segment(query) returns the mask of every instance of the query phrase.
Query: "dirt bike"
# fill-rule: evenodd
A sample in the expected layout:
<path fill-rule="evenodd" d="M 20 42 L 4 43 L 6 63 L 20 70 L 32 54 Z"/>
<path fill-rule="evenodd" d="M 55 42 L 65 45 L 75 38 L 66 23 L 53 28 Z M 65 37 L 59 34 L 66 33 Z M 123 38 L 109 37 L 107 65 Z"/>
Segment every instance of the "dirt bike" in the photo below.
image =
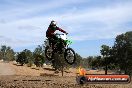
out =
<path fill-rule="evenodd" d="M 63 54 L 64 54 L 64 58 L 67 63 L 71 65 L 75 62 L 76 59 L 75 52 L 72 48 L 69 47 L 70 43 L 71 44 L 73 43 L 69 40 L 67 38 L 66 34 L 60 34 L 56 33 L 55 36 L 59 39 L 55 40 L 51 40 L 54 41 L 55 41 L 55 43 L 53 47 L 52 44 L 49 43 L 49 39 L 46 39 L 45 44 L 46 45 L 45 50 L 45 55 L 48 60 L 53 60 L 53 57 L 54 53 Z"/>

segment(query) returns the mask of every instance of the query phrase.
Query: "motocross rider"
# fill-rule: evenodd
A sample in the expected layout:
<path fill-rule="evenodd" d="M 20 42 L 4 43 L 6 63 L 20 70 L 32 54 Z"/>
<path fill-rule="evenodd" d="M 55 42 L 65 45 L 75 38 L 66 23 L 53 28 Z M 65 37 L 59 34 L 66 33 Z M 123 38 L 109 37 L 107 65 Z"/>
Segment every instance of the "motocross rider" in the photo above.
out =
<path fill-rule="evenodd" d="M 53 20 L 52 20 L 46 32 L 46 36 L 49 40 L 50 46 L 52 42 L 52 50 L 54 48 L 55 40 L 59 39 L 55 36 L 54 32 L 57 30 L 58 30 L 66 34 L 69 34 L 67 32 L 60 28 L 56 26 L 57 24 L 57 22 Z"/>

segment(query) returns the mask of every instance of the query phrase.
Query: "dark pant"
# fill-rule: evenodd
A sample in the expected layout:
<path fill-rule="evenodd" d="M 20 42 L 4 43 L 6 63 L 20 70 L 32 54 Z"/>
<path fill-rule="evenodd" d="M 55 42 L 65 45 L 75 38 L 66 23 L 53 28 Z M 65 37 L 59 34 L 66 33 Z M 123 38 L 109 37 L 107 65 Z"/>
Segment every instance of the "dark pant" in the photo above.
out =
<path fill-rule="evenodd" d="M 49 44 L 52 45 L 52 50 L 54 47 L 54 46 L 58 39 L 55 35 L 50 36 L 52 37 L 48 37 L 49 41 Z"/>

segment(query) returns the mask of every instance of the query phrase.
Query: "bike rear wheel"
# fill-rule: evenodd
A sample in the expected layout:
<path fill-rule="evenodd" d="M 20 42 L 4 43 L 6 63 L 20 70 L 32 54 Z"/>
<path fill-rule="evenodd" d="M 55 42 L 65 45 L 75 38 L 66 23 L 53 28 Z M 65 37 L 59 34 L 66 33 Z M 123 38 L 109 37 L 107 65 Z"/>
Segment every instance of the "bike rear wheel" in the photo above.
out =
<path fill-rule="evenodd" d="M 47 46 L 45 49 L 45 55 L 48 60 L 52 60 L 52 58 L 53 54 L 52 56 L 53 52 L 52 54 L 53 51 L 51 47 Z"/>
<path fill-rule="evenodd" d="M 76 59 L 75 52 L 72 48 L 68 48 L 65 50 L 64 57 L 66 62 L 71 65 L 75 62 Z"/>

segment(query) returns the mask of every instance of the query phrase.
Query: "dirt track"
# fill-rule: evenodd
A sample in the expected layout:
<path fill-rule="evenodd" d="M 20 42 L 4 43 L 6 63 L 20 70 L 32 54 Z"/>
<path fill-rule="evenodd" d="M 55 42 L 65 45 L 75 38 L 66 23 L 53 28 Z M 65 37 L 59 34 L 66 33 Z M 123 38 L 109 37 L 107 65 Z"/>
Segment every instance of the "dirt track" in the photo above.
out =
<path fill-rule="evenodd" d="M 38 74 L 44 71 L 41 71 L 22 66 L 23 67 L 19 66 L 16 66 L 9 63 L 0 63 L 0 74 L 1 72 L 0 81 L 0 88 L 132 88 L 132 83 L 126 84 L 91 84 L 79 85 L 76 83 L 76 79 L 75 76 L 63 76 L 65 77 L 59 76 L 38 76 L 41 74 Z M 28 72 L 31 71 L 32 73 L 32 74 Z M 21 72 L 16 72 L 19 71 Z M 35 72 L 36 70 L 36 74 Z M 7 67 L 8 66 L 10 67 Z"/>
<path fill-rule="evenodd" d="M 0 76 L 0 88 L 132 88 L 132 83 L 130 84 L 90 84 L 80 85 L 76 84 L 75 77 L 68 77 L 52 76 Z"/>

